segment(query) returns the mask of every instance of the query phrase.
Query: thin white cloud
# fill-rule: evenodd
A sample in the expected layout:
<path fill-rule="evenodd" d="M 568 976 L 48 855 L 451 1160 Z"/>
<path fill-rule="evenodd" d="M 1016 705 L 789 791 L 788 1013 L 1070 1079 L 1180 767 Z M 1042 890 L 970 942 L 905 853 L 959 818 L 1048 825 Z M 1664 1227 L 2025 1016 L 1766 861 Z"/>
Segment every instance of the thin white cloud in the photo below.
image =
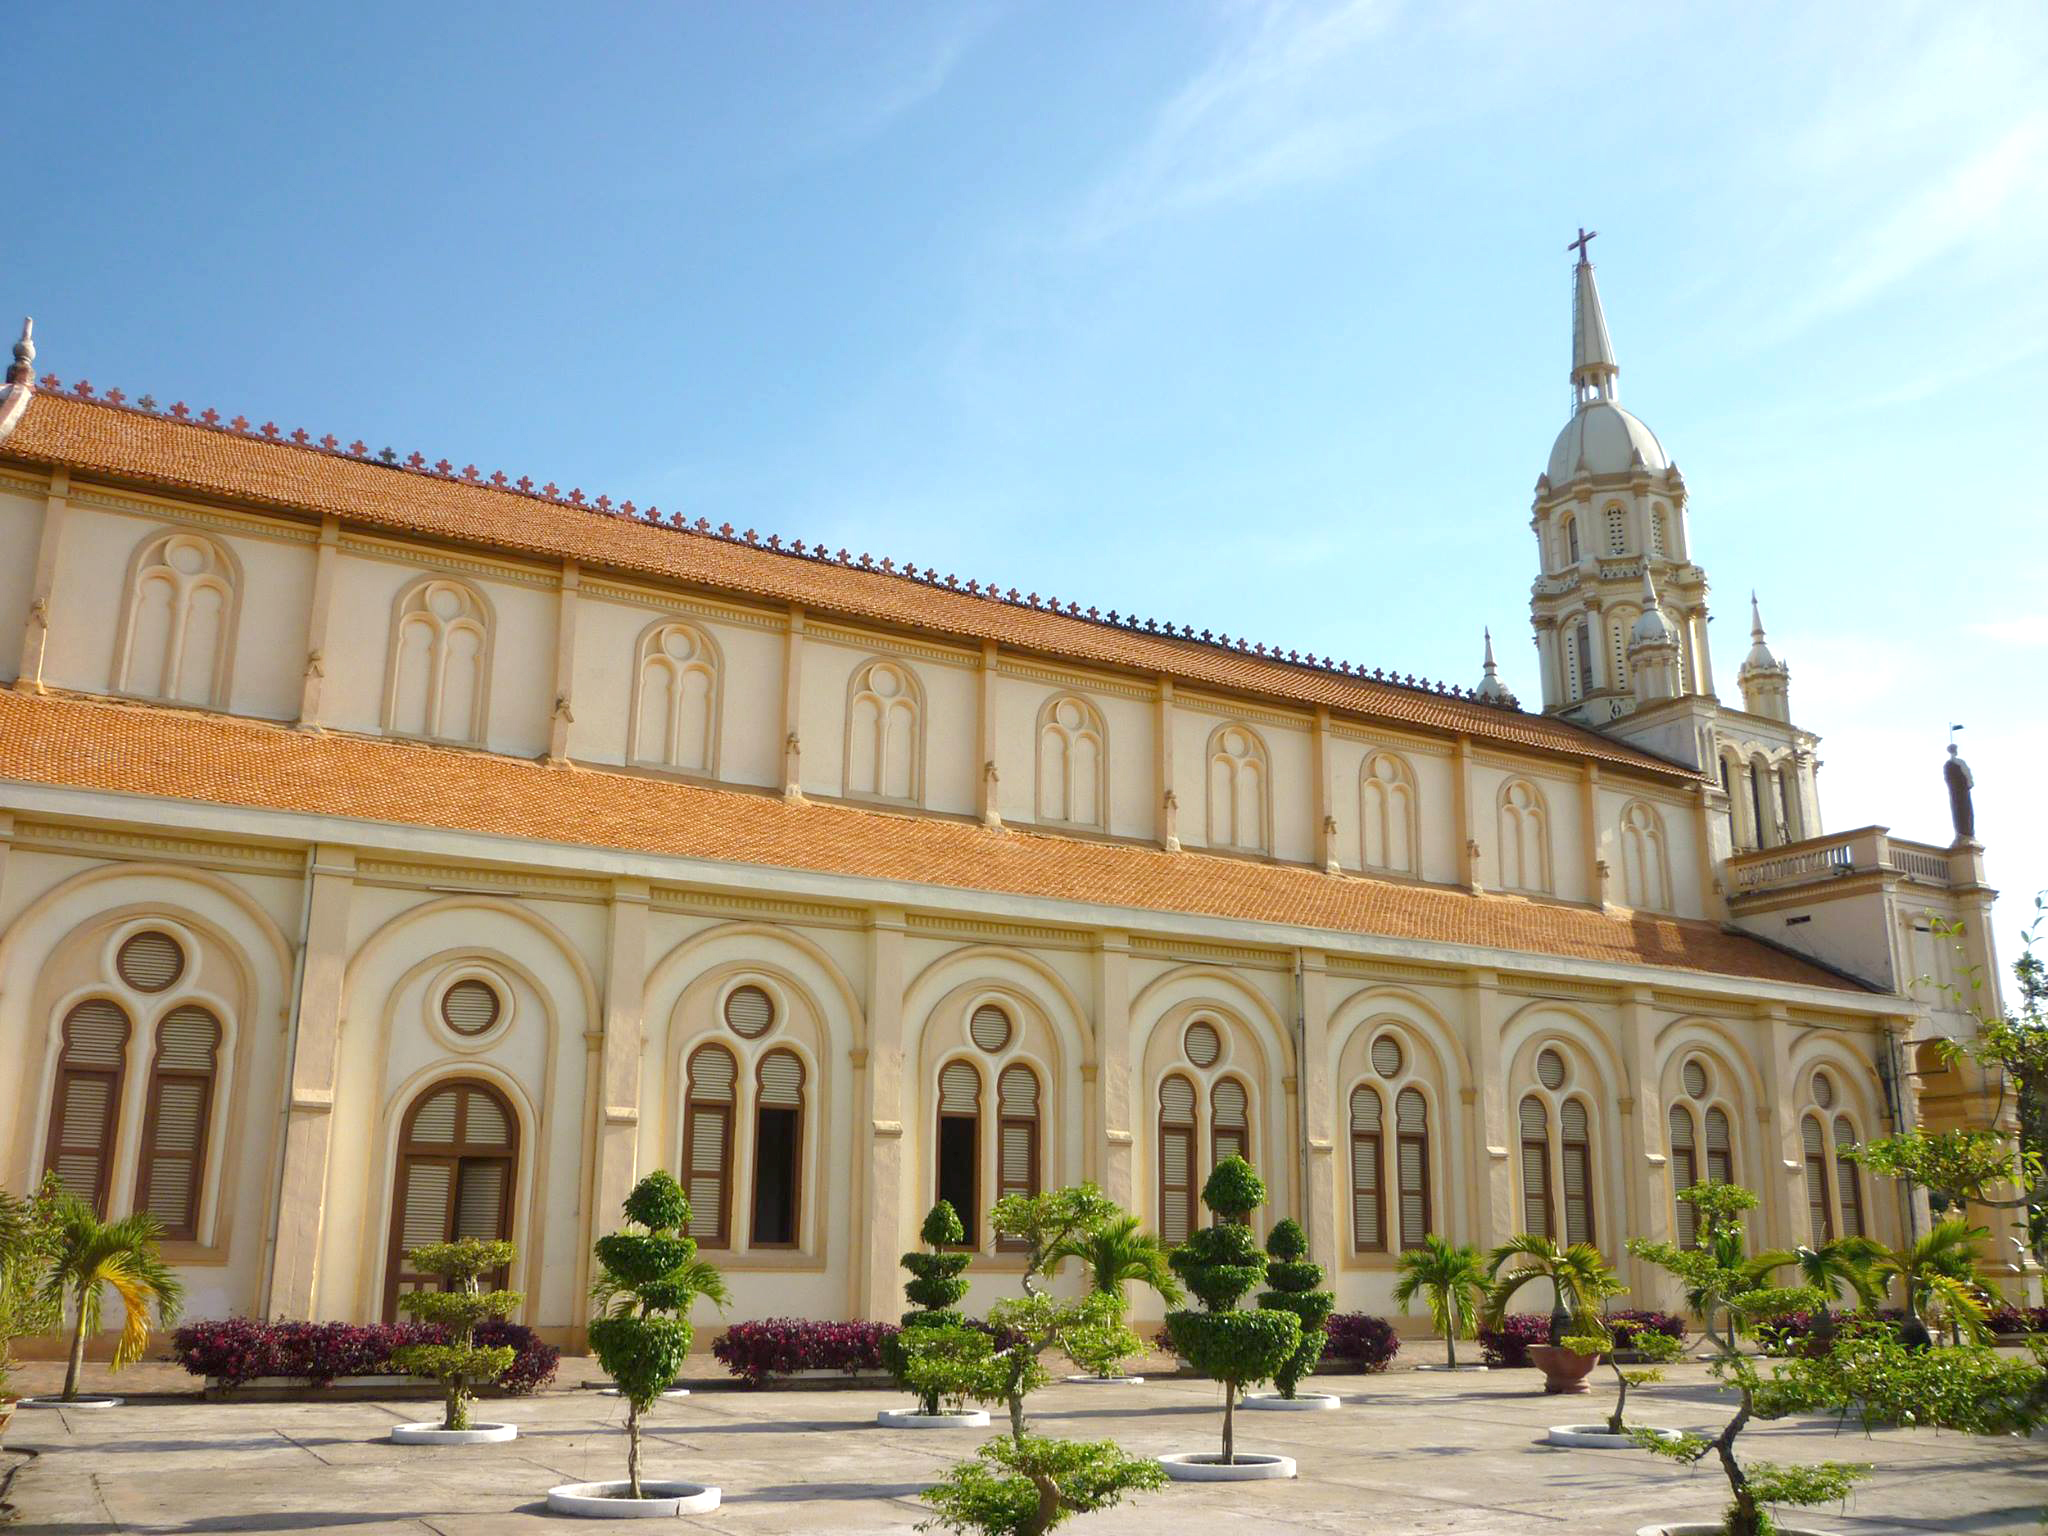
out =
<path fill-rule="evenodd" d="M 1002 17 L 1003 6 L 985 1 L 981 3 L 961 3 L 941 12 L 941 23 L 924 36 L 907 40 L 890 55 L 889 70 L 864 94 L 840 103 L 814 136 L 810 147 L 815 151 L 836 148 L 871 137 L 941 93 L 976 46 Z"/>

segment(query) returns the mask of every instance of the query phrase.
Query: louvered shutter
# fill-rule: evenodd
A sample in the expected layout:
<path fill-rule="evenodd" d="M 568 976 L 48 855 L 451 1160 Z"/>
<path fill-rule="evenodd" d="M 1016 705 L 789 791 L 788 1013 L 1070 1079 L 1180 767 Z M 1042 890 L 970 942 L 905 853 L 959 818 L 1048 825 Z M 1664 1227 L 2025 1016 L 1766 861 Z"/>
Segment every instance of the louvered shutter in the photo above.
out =
<path fill-rule="evenodd" d="M 978 1072 L 972 1064 L 964 1061 L 954 1061 L 943 1070 L 940 1077 L 940 1109 L 942 1114 L 971 1116 L 978 1113 L 980 1080 Z"/>
<path fill-rule="evenodd" d="M 767 1107 L 797 1109 L 802 1107 L 802 1092 L 805 1074 L 801 1059 L 789 1050 L 776 1050 L 764 1057 L 759 1068 L 761 1103 Z"/>
<path fill-rule="evenodd" d="M 1681 1104 L 1672 1104 L 1669 1114 L 1672 1186 L 1675 1194 L 1698 1183 L 1694 1127 L 1690 1112 Z M 1687 1201 L 1678 1199 L 1675 1209 L 1677 1242 L 1682 1247 L 1692 1247 L 1697 1237 L 1697 1208 Z"/>
<path fill-rule="evenodd" d="M 1539 1054 L 1537 1061 L 1537 1076 L 1543 1086 L 1554 1091 L 1563 1085 L 1566 1075 L 1565 1065 L 1562 1057 L 1556 1050 L 1547 1048 Z"/>
<path fill-rule="evenodd" d="M 406 1169 L 401 1206 L 401 1249 L 406 1255 L 419 1248 L 447 1240 L 452 1228 L 452 1198 L 454 1193 L 456 1168 L 453 1160 L 416 1158 L 409 1162 Z"/>
<path fill-rule="evenodd" d="M 1162 1084 L 1160 1094 L 1161 1137 L 1160 1142 L 1161 1190 L 1160 1235 L 1169 1246 L 1187 1240 L 1195 1225 L 1195 1193 L 1193 1185 L 1193 1168 L 1195 1156 L 1194 1093 L 1191 1083 L 1180 1076 L 1169 1076 Z"/>
<path fill-rule="evenodd" d="M 692 1205 L 689 1234 L 703 1246 L 721 1248 L 729 1245 L 729 1198 L 736 1061 L 721 1045 L 703 1045 L 693 1052 L 688 1063 L 689 1090 L 685 1113 L 686 1192 Z"/>
<path fill-rule="evenodd" d="M 765 1034 L 774 1023 L 774 1004 L 768 993 L 761 986 L 745 985 L 735 989 L 726 1000 L 724 1012 L 727 1025 L 744 1038 L 753 1039 Z"/>
<path fill-rule="evenodd" d="M 1385 1251 L 1381 1181 L 1382 1155 L 1382 1108 L 1378 1093 L 1363 1083 L 1354 1090 L 1350 1099 L 1354 1246 L 1359 1251 Z"/>
<path fill-rule="evenodd" d="M 1428 1175 L 1427 1119 L 1426 1101 L 1418 1089 L 1412 1087 L 1402 1090 L 1396 1101 L 1398 1177 L 1401 1219 L 1401 1244 L 1404 1249 L 1422 1248 L 1431 1223 Z"/>
<path fill-rule="evenodd" d="M 1186 1034 L 1184 1044 L 1188 1059 L 1197 1067 L 1206 1069 L 1219 1059 L 1221 1052 L 1220 1036 L 1215 1026 L 1207 1020 L 1201 1020 L 1191 1025 Z"/>
<path fill-rule="evenodd" d="M 1523 1229 L 1527 1234 L 1551 1237 L 1550 1162 L 1547 1112 L 1542 1102 L 1532 1095 L 1522 1101 L 1519 1113 L 1522 1157 Z"/>
<path fill-rule="evenodd" d="M 517 1125 L 494 1091 L 474 1083 L 450 1083 L 427 1089 L 405 1119 L 395 1186 L 387 1265 L 384 1318 L 394 1322 L 399 1294 L 437 1285 L 437 1279 L 412 1270 L 406 1256 L 420 1247 L 457 1238 L 501 1239 L 510 1235 L 512 1198 L 515 1190 Z M 507 1271 L 479 1278 L 487 1289 L 504 1285 Z"/>
<path fill-rule="evenodd" d="M 1591 1154 L 1587 1113 L 1581 1101 L 1572 1098 L 1563 1104 L 1560 1115 L 1565 1207 L 1565 1238 L 1568 1243 L 1592 1243 L 1596 1240 L 1592 1209 Z"/>
<path fill-rule="evenodd" d="M 1003 1070 L 998 1085 L 999 1120 L 998 1127 L 998 1198 L 1009 1194 L 1030 1195 L 1038 1193 L 1039 1165 L 1038 1081 L 1031 1069 L 1018 1063 Z M 1029 1246 L 1007 1237 L 998 1246 L 1008 1247 Z"/>
<path fill-rule="evenodd" d="M 498 1020 L 501 1010 L 500 1000 L 496 990 L 482 980 L 467 978 L 453 983 L 442 996 L 442 1018 L 452 1030 L 461 1035 L 472 1036 L 487 1032 Z"/>
<path fill-rule="evenodd" d="M 1809 1210 L 1809 1229 L 1811 1245 L 1817 1248 L 1833 1238 L 1833 1224 L 1826 1184 L 1827 1172 L 1827 1155 L 1820 1122 L 1811 1115 L 1802 1119 L 1802 1136 L 1806 1193 Z"/>
<path fill-rule="evenodd" d="M 160 1026 L 145 1125 L 137 1204 L 162 1222 L 167 1238 L 195 1239 L 216 1056 L 221 1031 L 218 1021 L 206 1009 L 189 1004 L 173 1010 Z"/>
<path fill-rule="evenodd" d="M 1847 1237 L 1861 1237 L 1865 1235 L 1860 1193 L 1859 1167 L 1846 1153 L 1856 1143 L 1853 1128 L 1846 1116 L 1836 1116 L 1834 1127 L 1837 1189 L 1842 1215 L 1843 1234 Z"/>
<path fill-rule="evenodd" d="M 1229 1157 L 1249 1158 L 1248 1098 L 1245 1089 L 1235 1078 L 1219 1079 L 1212 1091 L 1213 1165 Z"/>
<path fill-rule="evenodd" d="M 454 1144 L 456 1137 L 457 1112 L 461 1094 L 460 1089 L 451 1087 L 437 1093 L 416 1112 L 410 1138 L 417 1142 Z"/>
<path fill-rule="evenodd" d="M 1704 1064 L 1697 1058 L 1691 1058 L 1685 1063 L 1682 1072 L 1683 1085 L 1686 1093 L 1691 1097 L 1697 1099 L 1704 1097 L 1708 1089 L 1708 1079 Z"/>
<path fill-rule="evenodd" d="M 128 1015 L 109 999 L 90 999 L 73 1008 L 65 1020 L 46 1161 L 65 1188 L 105 1215 L 111 1152 L 129 1029 Z"/>
<path fill-rule="evenodd" d="M 153 994 L 167 990 L 183 975 L 185 960 L 182 948 L 168 935 L 154 930 L 133 935 L 123 942 L 116 954 L 115 969 L 122 981 L 137 991 Z"/>
<path fill-rule="evenodd" d="M 1710 1181 L 1721 1183 L 1734 1183 L 1732 1160 L 1732 1128 L 1727 1114 L 1719 1107 L 1709 1108 L 1705 1120 L 1706 1162 L 1707 1177 Z"/>
<path fill-rule="evenodd" d="M 465 1088 L 463 1092 L 466 1100 L 467 1116 L 463 1140 L 471 1147 L 507 1145 L 511 1139 L 509 1120 L 504 1109 L 494 1097 L 476 1088 Z"/>
<path fill-rule="evenodd" d="M 1381 1078 L 1392 1079 L 1400 1073 L 1403 1061 L 1403 1054 L 1398 1040 L 1393 1035 L 1382 1035 L 1372 1043 L 1370 1054 L 1373 1067 Z"/>
<path fill-rule="evenodd" d="M 985 1003 L 975 1009 L 970 1020 L 969 1033 L 974 1045 L 991 1054 L 1002 1051 L 1008 1044 L 1011 1034 L 1011 1023 L 1005 1011 L 995 1004 Z"/>
<path fill-rule="evenodd" d="M 453 1236 L 457 1238 L 498 1239 L 502 1234 L 508 1168 L 504 1163 L 494 1160 L 465 1159 L 461 1166 Z"/>

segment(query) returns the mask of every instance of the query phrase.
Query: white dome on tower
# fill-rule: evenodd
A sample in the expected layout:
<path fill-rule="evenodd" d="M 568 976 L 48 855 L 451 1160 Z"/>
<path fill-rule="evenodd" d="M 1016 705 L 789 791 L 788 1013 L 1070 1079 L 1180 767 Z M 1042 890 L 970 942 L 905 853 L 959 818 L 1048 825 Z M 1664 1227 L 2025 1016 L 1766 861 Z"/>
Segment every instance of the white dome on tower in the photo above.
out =
<path fill-rule="evenodd" d="M 1583 469 L 1594 476 L 1630 473 L 1636 466 L 1639 454 L 1643 466 L 1652 471 L 1666 470 L 1670 462 L 1655 434 L 1637 416 L 1610 400 L 1593 400 L 1581 406 L 1557 437 L 1550 454 L 1547 475 L 1553 485 L 1567 483 Z"/>

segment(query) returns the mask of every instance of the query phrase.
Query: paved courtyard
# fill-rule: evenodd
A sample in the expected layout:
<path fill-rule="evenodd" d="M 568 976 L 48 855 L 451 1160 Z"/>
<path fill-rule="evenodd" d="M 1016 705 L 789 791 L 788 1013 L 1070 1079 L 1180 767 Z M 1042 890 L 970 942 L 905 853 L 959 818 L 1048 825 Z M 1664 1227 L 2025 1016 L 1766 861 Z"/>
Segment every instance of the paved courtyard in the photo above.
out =
<path fill-rule="evenodd" d="M 392 1423 L 429 1416 L 431 1405 L 393 1401 L 210 1404 L 162 1397 L 103 1412 L 22 1410 L 7 1438 L 17 1533 L 297 1531 L 424 1532 L 471 1536 L 564 1522 L 543 1512 L 549 1484 L 622 1476 L 624 1445 L 620 1404 L 572 1384 L 533 1398 L 487 1403 L 481 1416 L 517 1422 L 516 1442 L 465 1449 L 404 1448 L 381 1438 Z M 1339 1413 L 1240 1415 L 1240 1448 L 1283 1451 L 1300 1459 L 1299 1481 L 1229 1486 L 1179 1484 L 1067 1529 L 1098 1533 L 1325 1533 L 1624 1536 L 1652 1518 L 1711 1518 L 1723 1502 L 1718 1473 L 1681 1468 L 1637 1452 L 1550 1449 L 1538 1443 L 1545 1426 L 1596 1411 L 1605 1398 L 1544 1399 L 1530 1371 L 1448 1377 L 1404 1371 L 1381 1376 L 1319 1376 L 1316 1385 L 1344 1396 Z M 908 1532 L 925 1514 L 914 1494 L 984 1438 L 984 1431 L 892 1432 L 874 1427 L 875 1411 L 901 1402 L 888 1391 L 709 1391 L 657 1408 L 648 1438 L 648 1473 L 718 1483 L 726 1499 L 716 1514 L 680 1521 L 685 1528 L 741 1533 Z M 1745 1439 L 1752 1454 L 1780 1460 L 1863 1459 L 1880 1465 L 1846 1512 L 1822 1511 L 1808 1522 L 1850 1536 L 1913 1532 L 2034 1533 L 2048 1498 L 2048 1445 L 1896 1431 L 1870 1439 L 1816 1420 L 1762 1426 Z M 1212 1449 L 1221 1424 L 1216 1389 L 1200 1380 L 1169 1379 L 1135 1387 L 1055 1386 L 1033 1399 L 1036 1427 L 1059 1436 L 1110 1438 L 1141 1452 Z M 1667 1386 L 1642 1394 L 1646 1421 L 1707 1429 L 1725 1417 L 1702 1369 L 1681 1367 Z"/>

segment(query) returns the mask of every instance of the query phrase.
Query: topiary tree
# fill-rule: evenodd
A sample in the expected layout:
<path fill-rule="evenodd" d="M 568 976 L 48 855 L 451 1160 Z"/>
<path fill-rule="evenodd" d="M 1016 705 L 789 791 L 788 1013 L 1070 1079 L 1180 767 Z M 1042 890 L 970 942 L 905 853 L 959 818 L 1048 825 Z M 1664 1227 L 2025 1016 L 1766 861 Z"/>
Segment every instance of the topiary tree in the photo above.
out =
<path fill-rule="evenodd" d="M 700 1293 L 723 1306 L 730 1297 L 718 1272 L 697 1259 L 696 1243 L 687 1235 L 691 1204 L 677 1181 L 663 1170 L 641 1179 L 622 1204 L 629 1228 L 597 1239 L 595 1251 L 602 1273 L 592 1287 L 592 1298 L 602 1310 L 588 1329 L 591 1346 L 627 1404 L 629 1497 L 642 1498 L 640 1418 L 673 1382 L 688 1355 L 693 1334 L 687 1313 Z"/>
<path fill-rule="evenodd" d="M 1023 1299 L 998 1301 L 990 1310 L 988 1324 L 1005 1343 L 996 1356 L 1014 1441 L 1025 1440 L 1025 1396 L 1050 1380 L 1041 1360 L 1047 1350 L 1058 1347 L 1077 1359 L 1118 1357 L 1135 1351 L 1139 1343 L 1124 1324 L 1114 1299 L 1093 1291 L 1077 1300 L 1063 1301 L 1050 1296 L 1045 1283 L 1070 1249 L 1124 1213 L 1091 1183 L 1029 1195 L 1017 1194 L 1002 1197 L 991 1211 L 990 1224 L 998 1234 L 1022 1245 L 1024 1252 Z"/>
<path fill-rule="evenodd" d="M 1165 1471 L 1154 1459 L 1129 1456 L 1113 1441 L 1067 1441 L 1027 1435 L 1021 1439 L 1001 1436 L 981 1446 L 977 1461 L 958 1463 L 943 1481 L 919 1494 L 936 1513 L 916 1529 L 982 1533 L 986 1536 L 1041 1536 L 1078 1515 L 1112 1508 L 1132 1492 L 1160 1488 L 1167 1480 Z"/>
<path fill-rule="evenodd" d="M 965 1242 L 965 1228 L 950 1203 L 942 1199 L 929 1210 L 919 1234 L 929 1250 L 905 1252 L 899 1262 L 912 1276 L 903 1289 L 917 1309 L 902 1315 L 900 1332 L 883 1346 L 884 1362 L 900 1386 L 917 1397 L 919 1414 L 939 1415 L 942 1401 L 956 1402 L 989 1394 L 994 1344 L 986 1333 L 968 1327 L 956 1306 L 969 1289 L 964 1275 L 974 1255 L 956 1246 Z"/>
<path fill-rule="evenodd" d="M 1604 1323 L 1589 1320 L 1578 1333 L 1565 1336 L 1562 1347 L 1602 1357 L 1617 1377 L 1618 1393 L 1614 1408 L 1607 1421 L 1606 1433 L 1619 1436 L 1629 1432 L 1625 1422 L 1625 1410 L 1629 1388 L 1655 1384 L 1663 1379 L 1662 1365 L 1678 1360 L 1683 1351 L 1682 1340 L 1646 1328 L 1638 1330 L 1632 1347 L 1650 1363 L 1643 1368 L 1625 1369 L 1615 1357 L 1616 1344 L 1613 1336 Z"/>
<path fill-rule="evenodd" d="M 1267 1276 L 1271 1289 L 1259 1294 L 1258 1305 L 1261 1310 L 1291 1313 L 1299 1322 L 1299 1340 L 1290 1355 L 1275 1371 L 1274 1379 L 1283 1398 L 1293 1400 L 1300 1380 L 1312 1373 L 1327 1344 L 1326 1322 L 1334 1306 L 1334 1293 L 1317 1288 L 1324 1277 L 1323 1267 L 1308 1260 L 1308 1238 L 1301 1225 L 1289 1217 L 1276 1224 L 1267 1239 Z"/>
<path fill-rule="evenodd" d="M 1422 1248 L 1404 1251 L 1398 1260 L 1399 1276 L 1392 1296 L 1405 1315 L 1417 1294 L 1424 1295 L 1434 1327 L 1446 1341 L 1448 1368 L 1457 1369 L 1456 1340 L 1474 1337 L 1488 1288 L 1483 1262 L 1475 1246 L 1454 1244 L 1435 1234 L 1426 1235 Z"/>
<path fill-rule="evenodd" d="M 1168 1314 L 1167 1325 L 1175 1350 L 1198 1370 L 1225 1388 L 1221 1464 L 1234 1463 L 1234 1407 L 1241 1387 L 1269 1380 L 1300 1344 L 1300 1322 L 1290 1310 L 1239 1311 L 1235 1305 L 1265 1278 L 1268 1263 L 1248 1222 L 1250 1214 L 1266 1202 L 1266 1187 L 1248 1161 L 1233 1156 L 1220 1162 L 1203 1187 L 1203 1200 L 1219 1218 L 1218 1223 L 1198 1230 L 1173 1251 L 1170 1262 L 1174 1272 L 1202 1305 L 1201 1311 L 1183 1310 Z"/>
<path fill-rule="evenodd" d="M 481 1291 L 478 1277 L 508 1266 L 515 1257 L 515 1246 L 507 1241 L 461 1239 L 412 1249 L 408 1256 L 414 1271 L 442 1279 L 444 1289 L 408 1292 L 398 1298 L 398 1308 L 414 1320 L 442 1327 L 446 1336 L 443 1342 L 403 1346 L 392 1351 L 391 1362 L 403 1373 L 440 1382 L 445 1394 L 443 1430 L 458 1431 L 471 1428 L 472 1385 L 495 1381 L 512 1366 L 517 1352 L 509 1346 L 481 1347 L 474 1340 L 478 1324 L 507 1318 L 524 1300 L 520 1293 L 505 1290 Z"/>

